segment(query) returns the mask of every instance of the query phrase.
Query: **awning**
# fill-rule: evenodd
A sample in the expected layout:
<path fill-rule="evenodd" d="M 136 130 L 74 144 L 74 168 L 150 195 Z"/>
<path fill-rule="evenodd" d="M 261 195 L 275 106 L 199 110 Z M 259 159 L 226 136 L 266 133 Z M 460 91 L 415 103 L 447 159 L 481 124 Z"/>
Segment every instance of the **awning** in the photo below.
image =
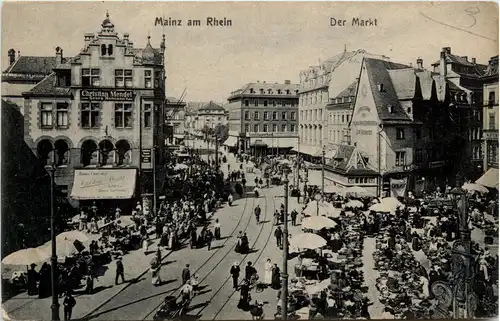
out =
<path fill-rule="evenodd" d="M 262 140 L 264 139 L 257 139 L 249 144 L 251 145 L 249 146 L 268 146 L 268 144 L 264 141 Z"/>
<path fill-rule="evenodd" d="M 224 141 L 223 145 L 232 147 L 236 145 L 238 141 L 237 137 L 231 136 L 229 136 L 225 142 Z"/>
<path fill-rule="evenodd" d="M 477 180 L 476 183 L 490 188 L 494 188 L 498 187 L 499 183 L 499 170 L 495 168 L 491 168 Z"/>
<path fill-rule="evenodd" d="M 322 152 L 322 149 L 319 147 L 313 146 L 301 145 L 300 148 L 300 153 L 309 155 L 314 157 L 319 156 L 321 156 Z"/>
<path fill-rule="evenodd" d="M 250 143 L 251 146 L 257 145 L 258 146 L 262 146 L 267 145 L 269 149 L 270 148 L 289 148 L 293 147 L 297 145 L 297 138 L 289 137 L 284 137 L 280 138 L 274 137 L 275 138 L 269 137 L 263 137 L 261 138 L 257 137 L 255 138 L 251 138 Z"/>
<path fill-rule="evenodd" d="M 136 169 L 82 169 L 80 170 L 75 170 L 74 182 L 71 194 L 71 198 L 78 200 L 99 199 L 129 199 L 133 197 L 136 185 Z"/>

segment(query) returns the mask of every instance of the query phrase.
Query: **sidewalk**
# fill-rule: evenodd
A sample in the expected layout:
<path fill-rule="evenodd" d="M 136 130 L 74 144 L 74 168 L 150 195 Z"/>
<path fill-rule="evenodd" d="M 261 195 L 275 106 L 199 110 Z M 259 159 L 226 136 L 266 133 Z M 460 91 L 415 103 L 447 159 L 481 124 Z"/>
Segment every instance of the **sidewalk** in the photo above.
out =
<path fill-rule="evenodd" d="M 145 275 L 149 269 L 149 264 L 156 250 L 159 239 L 154 239 L 146 256 L 141 249 L 132 251 L 122 257 L 123 264 L 125 269 L 125 277 L 126 283 L 115 285 L 114 281 L 116 269 L 116 264 L 114 260 L 110 263 L 104 266 L 105 274 L 94 281 L 94 294 L 90 295 L 78 293 L 82 290 L 75 291 L 76 306 L 74 307 L 72 318 L 77 319 L 86 315 L 108 301 L 128 286 L 130 281 L 140 281 L 148 277 Z M 36 296 L 29 296 L 24 292 L 2 303 L 3 310 L 8 314 L 10 318 L 20 320 L 34 320 L 39 319 L 50 320 L 51 316 L 51 310 L 50 308 L 52 297 L 40 299 Z M 172 252 L 169 250 L 162 250 L 163 259 Z M 59 298 L 59 304 L 62 305 L 62 298 Z M 63 311 L 62 306 L 60 312 L 61 318 Z"/>

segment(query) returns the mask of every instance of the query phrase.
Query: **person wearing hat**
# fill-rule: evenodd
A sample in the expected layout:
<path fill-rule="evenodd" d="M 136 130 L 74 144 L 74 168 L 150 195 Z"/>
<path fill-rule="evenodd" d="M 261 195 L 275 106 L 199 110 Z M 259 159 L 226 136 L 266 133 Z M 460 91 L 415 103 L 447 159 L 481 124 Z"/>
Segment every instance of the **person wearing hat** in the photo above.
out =
<path fill-rule="evenodd" d="M 116 261 L 116 268 L 115 281 L 115 285 L 118 285 L 118 280 L 120 276 L 122 279 L 122 283 L 125 283 L 124 274 L 124 268 L 121 256 L 119 256 Z"/>
<path fill-rule="evenodd" d="M 234 262 L 234 263 L 230 270 L 230 274 L 232 278 L 233 282 L 233 287 L 234 289 L 238 289 L 238 282 L 240 271 L 239 263 L 238 262 Z"/>
<path fill-rule="evenodd" d="M 189 270 L 190 265 L 188 264 L 187 263 L 185 267 L 182 271 L 182 280 L 183 284 L 185 284 L 190 280 L 191 276 L 190 269 Z"/>
<path fill-rule="evenodd" d="M 64 320 L 67 321 L 71 320 L 72 312 L 73 308 L 76 304 L 76 301 L 74 297 L 72 296 L 70 291 L 67 291 L 65 297 L 63 301 L 64 311 Z"/>
<path fill-rule="evenodd" d="M 30 265 L 30 269 L 27 274 L 27 281 L 28 295 L 36 295 L 37 289 L 37 282 L 39 279 L 39 275 L 37 271 L 35 269 L 36 265 L 37 264 L 33 263 Z"/>

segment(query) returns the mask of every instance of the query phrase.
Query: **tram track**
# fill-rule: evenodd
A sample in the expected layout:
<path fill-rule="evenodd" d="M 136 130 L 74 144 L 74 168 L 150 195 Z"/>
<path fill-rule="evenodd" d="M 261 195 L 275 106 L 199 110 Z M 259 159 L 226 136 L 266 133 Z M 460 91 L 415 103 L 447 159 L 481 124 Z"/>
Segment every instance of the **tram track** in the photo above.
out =
<path fill-rule="evenodd" d="M 235 227 L 224 241 L 219 249 L 210 255 L 200 266 L 197 270 L 192 273 L 192 275 L 196 274 L 217 254 L 222 250 L 230 238 L 234 236 L 240 225 L 243 220 L 247 208 L 249 197 L 246 196 L 243 210 L 241 215 L 236 226 Z M 233 245 L 223 256 L 211 269 L 199 282 L 200 284 L 210 276 L 232 251 L 236 245 Z M 165 302 L 163 301 L 152 310 L 144 317 L 140 320 L 147 320 L 157 312 Z M 243 230 L 241 230 L 245 232 L 248 228 L 249 225 L 252 218 L 251 214 Z M 179 291 L 181 289 L 182 285 L 171 290 L 170 292 L 174 293 Z M 255 204 L 255 198 L 252 198 L 252 210 Z M 176 296 L 178 298 L 180 294 L 178 292 Z"/>

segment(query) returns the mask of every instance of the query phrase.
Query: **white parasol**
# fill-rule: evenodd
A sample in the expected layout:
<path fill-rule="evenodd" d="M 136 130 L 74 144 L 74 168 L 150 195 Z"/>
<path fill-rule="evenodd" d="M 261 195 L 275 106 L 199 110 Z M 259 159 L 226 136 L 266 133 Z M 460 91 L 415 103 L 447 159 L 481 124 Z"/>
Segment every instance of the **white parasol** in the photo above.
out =
<path fill-rule="evenodd" d="M 324 228 L 334 228 L 338 225 L 334 221 L 326 217 L 322 216 L 312 216 L 304 219 L 301 224 L 304 229 L 320 230 Z"/>
<path fill-rule="evenodd" d="M 189 166 L 185 164 L 181 163 L 179 163 L 174 166 L 174 170 L 184 170 L 189 168 Z"/>
<path fill-rule="evenodd" d="M 346 209 L 347 208 L 360 208 L 364 207 L 364 205 L 361 201 L 357 200 L 352 200 L 345 204 Z"/>
<path fill-rule="evenodd" d="M 290 241 L 290 246 L 299 249 L 315 249 L 323 247 L 327 244 L 327 241 L 319 235 L 311 233 L 301 233 L 292 237 Z"/>
<path fill-rule="evenodd" d="M 79 252 L 77 248 L 75 246 L 75 241 L 73 240 L 64 239 L 62 240 L 56 240 L 56 255 L 61 258 L 75 255 Z M 43 246 L 38 247 L 39 250 L 44 252 L 50 256 L 51 254 L 51 241 L 47 241 Z"/>
<path fill-rule="evenodd" d="M 480 184 L 474 183 L 466 183 L 461 187 L 464 189 L 470 192 L 472 192 L 487 193 L 489 192 L 487 188 L 484 186 Z"/>
<path fill-rule="evenodd" d="M 395 208 L 391 207 L 390 204 L 378 203 L 376 204 L 374 204 L 371 206 L 369 208 L 370 211 L 379 212 L 385 212 L 394 214 L 395 212 Z"/>
<path fill-rule="evenodd" d="M 331 203 L 319 201 L 319 202 L 315 200 L 310 202 L 309 202 L 303 212 L 307 215 L 312 216 L 330 216 L 335 215 L 335 208 Z"/>
<path fill-rule="evenodd" d="M 72 241 L 78 240 L 83 243 L 87 243 L 91 241 L 91 239 L 84 233 L 77 230 L 71 230 L 73 231 L 69 231 L 63 232 L 56 236 L 56 242 L 67 240 Z"/>
<path fill-rule="evenodd" d="M 383 204 L 385 204 L 391 208 L 395 209 L 394 210 L 399 208 L 403 208 L 405 207 L 403 203 L 400 202 L 397 198 L 393 197 L 386 197 L 384 198 L 383 198 L 379 201 Z"/>
<path fill-rule="evenodd" d="M 358 197 L 368 196 L 372 196 L 372 192 L 371 194 L 369 191 L 362 187 L 358 186 L 347 187 L 343 192 L 344 192 L 344 196 L 350 195 L 354 195 Z"/>
<path fill-rule="evenodd" d="M 38 248 L 29 248 L 27 249 L 22 249 L 10 254 L 2 260 L 2 264 L 7 265 L 29 265 L 33 263 L 39 263 L 49 259 L 50 255 L 43 251 Z"/>

